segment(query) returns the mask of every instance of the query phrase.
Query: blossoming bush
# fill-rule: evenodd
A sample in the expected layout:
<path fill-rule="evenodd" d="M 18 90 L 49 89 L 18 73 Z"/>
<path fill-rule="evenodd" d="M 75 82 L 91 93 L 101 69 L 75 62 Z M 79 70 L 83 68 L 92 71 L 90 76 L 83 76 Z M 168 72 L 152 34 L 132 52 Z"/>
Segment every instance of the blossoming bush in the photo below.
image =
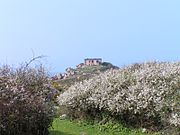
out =
<path fill-rule="evenodd" d="M 53 102 L 51 100 L 52 95 L 51 90 L 49 83 L 48 77 L 43 67 L 35 68 L 22 67 L 17 69 L 14 69 L 8 66 L 3 66 L 5 67 L 0 68 L 0 134 L 3 135 L 44 135 L 48 134 L 48 129 L 51 124 L 54 112 L 53 106 Z"/>
<path fill-rule="evenodd" d="M 60 106 L 63 106 L 72 110 L 71 115 L 76 113 L 77 111 L 89 113 L 87 112 L 93 112 L 94 116 L 100 113 L 108 112 L 111 116 L 118 116 L 127 123 L 136 122 L 136 124 L 142 124 L 141 126 L 148 121 L 149 126 L 156 124 L 156 126 L 163 124 L 169 125 L 180 126 L 180 62 L 175 63 L 161 62 L 162 63 L 154 62 L 148 62 L 150 63 L 136 64 L 122 68 L 118 70 L 111 70 L 84 82 L 78 83 L 71 87 L 57 98 Z"/>

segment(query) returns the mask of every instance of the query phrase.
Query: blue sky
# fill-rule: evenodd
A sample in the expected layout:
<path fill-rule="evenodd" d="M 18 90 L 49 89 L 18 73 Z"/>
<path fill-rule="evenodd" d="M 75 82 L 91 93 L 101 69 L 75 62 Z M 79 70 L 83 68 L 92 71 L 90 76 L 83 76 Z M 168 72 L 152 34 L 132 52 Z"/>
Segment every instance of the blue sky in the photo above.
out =
<path fill-rule="evenodd" d="M 101 57 L 104 61 L 108 61 L 118 66 L 139 62 L 154 60 L 165 61 L 176 61 L 180 60 L 180 0 L 0 0 L 0 65 L 5 64 L 16 65 L 22 62 L 27 61 L 32 57 L 32 49 L 36 55 L 46 55 L 47 57 L 41 61 L 49 68 L 51 72 L 63 72 L 65 68 L 74 66 L 83 61 L 84 58 L 91 57 Z"/>

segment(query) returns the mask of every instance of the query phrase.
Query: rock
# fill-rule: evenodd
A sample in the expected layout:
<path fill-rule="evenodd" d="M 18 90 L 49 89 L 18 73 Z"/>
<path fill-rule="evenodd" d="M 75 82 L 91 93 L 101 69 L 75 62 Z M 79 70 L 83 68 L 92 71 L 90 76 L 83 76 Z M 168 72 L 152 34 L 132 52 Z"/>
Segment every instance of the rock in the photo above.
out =
<path fill-rule="evenodd" d="M 60 119 L 66 119 L 67 117 L 67 115 L 66 114 L 62 114 L 60 117 Z"/>

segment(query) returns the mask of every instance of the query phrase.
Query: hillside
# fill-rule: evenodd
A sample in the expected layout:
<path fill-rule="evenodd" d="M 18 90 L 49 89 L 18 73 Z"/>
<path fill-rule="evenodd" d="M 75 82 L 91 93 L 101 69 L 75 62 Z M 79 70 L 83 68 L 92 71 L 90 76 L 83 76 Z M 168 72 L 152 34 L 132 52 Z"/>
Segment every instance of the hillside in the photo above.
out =
<path fill-rule="evenodd" d="M 110 70 L 81 83 L 77 83 L 69 88 L 68 90 L 58 96 L 58 100 L 59 106 L 65 110 L 64 112 L 71 118 L 78 119 L 90 119 L 94 121 L 108 121 L 108 119 L 116 120 L 122 124 L 127 125 L 127 127 L 142 128 L 148 129 L 150 131 L 159 131 L 168 132 L 167 134 L 179 135 L 180 127 L 180 110 L 179 106 L 180 96 L 180 62 L 146 62 L 139 64 L 135 64 L 122 68 L 118 70 Z"/>
<path fill-rule="evenodd" d="M 66 90 L 67 89 L 76 82 L 80 82 L 84 80 L 90 79 L 91 77 L 95 77 L 94 76 L 111 69 L 118 69 L 118 67 L 113 65 L 113 64 L 106 62 L 104 62 L 99 65 L 87 66 L 89 65 L 84 65 L 80 67 L 74 68 L 76 69 L 71 68 L 67 68 L 66 71 L 66 73 L 62 74 L 59 74 L 54 77 L 53 82 L 54 86 L 58 89 L 62 91 Z M 64 75 L 65 74 L 65 77 L 63 77 Z"/>

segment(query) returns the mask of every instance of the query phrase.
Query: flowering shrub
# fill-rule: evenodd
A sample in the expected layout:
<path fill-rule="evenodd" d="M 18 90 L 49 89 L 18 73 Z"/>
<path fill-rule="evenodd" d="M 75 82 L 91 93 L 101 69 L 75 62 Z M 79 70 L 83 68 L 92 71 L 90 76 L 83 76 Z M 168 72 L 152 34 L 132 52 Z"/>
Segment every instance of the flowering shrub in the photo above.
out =
<path fill-rule="evenodd" d="M 121 116 L 121 118 L 127 121 L 130 120 L 142 121 L 141 125 L 142 124 L 152 119 L 156 119 L 156 122 L 167 124 L 169 125 L 180 126 L 180 63 L 172 63 L 164 62 L 160 63 L 156 62 L 149 62 L 151 63 L 136 64 L 117 70 L 111 70 L 101 74 L 89 80 L 76 84 L 72 86 L 66 91 L 58 97 L 58 101 L 60 106 L 65 106 L 65 107 L 86 112 L 95 110 L 98 112 L 102 112 L 106 111 L 113 115 Z"/>
<path fill-rule="evenodd" d="M 52 95 L 51 90 L 46 72 L 45 72 L 43 67 L 35 68 L 22 67 L 17 69 L 14 69 L 7 66 L 3 66 L 5 67 L 0 68 L 0 135 L 24 135 L 22 134 L 30 135 L 44 135 L 48 134 L 48 129 L 51 124 L 54 112 L 51 100 Z"/>

